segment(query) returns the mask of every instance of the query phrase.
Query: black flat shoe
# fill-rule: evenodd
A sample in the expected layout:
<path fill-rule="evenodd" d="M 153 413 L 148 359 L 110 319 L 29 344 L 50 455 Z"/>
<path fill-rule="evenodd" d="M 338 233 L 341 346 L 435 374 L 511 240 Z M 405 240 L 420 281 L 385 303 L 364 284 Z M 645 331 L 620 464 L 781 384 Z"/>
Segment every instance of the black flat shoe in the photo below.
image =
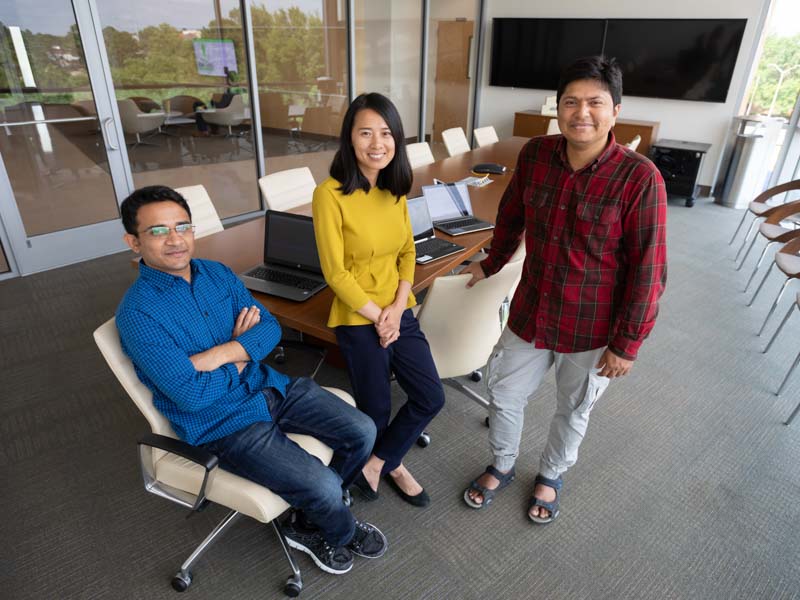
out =
<path fill-rule="evenodd" d="M 379 493 L 371 488 L 369 483 L 364 476 L 363 472 L 359 472 L 358 476 L 353 482 L 352 486 L 355 486 L 359 491 L 364 500 L 369 501 L 373 501 L 379 499 Z"/>
<path fill-rule="evenodd" d="M 390 474 L 386 473 L 383 477 L 387 482 L 398 494 L 403 500 L 412 505 L 418 507 L 426 507 L 430 502 L 430 497 L 424 489 L 419 494 L 412 496 L 403 491 Z"/>

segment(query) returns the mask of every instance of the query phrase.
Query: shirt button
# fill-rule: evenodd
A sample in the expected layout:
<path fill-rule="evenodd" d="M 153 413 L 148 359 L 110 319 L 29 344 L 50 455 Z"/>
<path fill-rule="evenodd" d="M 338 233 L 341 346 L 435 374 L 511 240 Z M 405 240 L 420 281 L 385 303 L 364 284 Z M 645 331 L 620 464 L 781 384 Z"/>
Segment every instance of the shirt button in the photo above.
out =
<path fill-rule="evenodd" d="M 543 293 L 544 297 L 547 297 L 548 295 L 548 293 L 546 292 Z"/>
<path fill-rule="evenodd" d="M 556 235 L 554 235 L 553 238 L 553 240 L 557 241 L 558 240 L 558 236 Z"/>
<path fill-rule="evenodd" d="M 562 210 L 565 210 L 566 208 L 566 206 L 562 204 L 561 204 L 559 208 Z"/>
<path fill-rule="evenodd" d="M 548 265 L 547 267 L 548 269 L 552 269 L 553 267 L 552 265 Z"/>

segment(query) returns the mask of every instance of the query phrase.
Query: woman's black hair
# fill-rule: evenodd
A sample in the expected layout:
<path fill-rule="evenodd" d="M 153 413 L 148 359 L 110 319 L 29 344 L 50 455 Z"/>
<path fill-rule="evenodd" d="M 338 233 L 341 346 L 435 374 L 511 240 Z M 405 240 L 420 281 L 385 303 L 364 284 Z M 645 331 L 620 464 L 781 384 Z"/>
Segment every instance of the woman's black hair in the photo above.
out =
<path fill-rule="evenodd" d="M 366 93 L 359 96 L 351 103 L 344 117 L 340 137 L 340 145 L 335 155 L 330 168 L 330 175 L 341 184 L 340 190 L 347 196 L 359 188 L 368 193 L 371 186 L 366 177 L 362 174 L 357 162 L 352 142 L 352 132 L 356 114 L 361 110 L 370 109 L 379 114 L 387 124 L 395 143 L 395 152 L 392 161 L 379 172 L 376 185 L 380 189 L 387 190 L 398 199 L 410 191 L 413 179 L 412 172 L 406 151 L 404 133 L 401 118 L 396 108 L 388 98 L 378 93 Z"/>

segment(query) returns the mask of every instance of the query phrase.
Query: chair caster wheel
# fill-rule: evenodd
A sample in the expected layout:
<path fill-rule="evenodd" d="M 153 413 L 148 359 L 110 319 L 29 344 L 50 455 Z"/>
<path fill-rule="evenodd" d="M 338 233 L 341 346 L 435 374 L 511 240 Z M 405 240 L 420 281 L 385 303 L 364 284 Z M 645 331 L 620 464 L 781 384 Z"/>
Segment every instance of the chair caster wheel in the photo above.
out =
<path fill-rule="evenodd" d="M 471 373 L 470 378 L 473 382 L 480 382 L 482 379 L 482 372 L 478 370 L 476 370 Z"/>
<path fill-rule="evenodd" d="M 183 592 L 188 589 L 192 582 L 192 575 L 188 572 L 184 573 L 179 571 L 172 579 L 171 584 L 174 590 L 178 592 Z"/>
<path fill-rule="evenodd" d="M 285 595 L 293 598 L 298 597 L 303 587 L 302 582 L 299 578 L 293 575 L 288 578 L 283 590 Z"/>
<path fill-rule="evenodd" d="M 687 198 L 685 201 L 685 206 L 690 208 L 694 206 L 695 202 L 694 198 Z"/>
<path fill-rule="evenodd" d="M 430 445 L 431 439 L 430 435 L 426 432 L 422 432 L 424 433 L 420 434 L 416 442 L 418 446 L 424 448 Z"/>
<path fill-rule="evenodd" d="M 490 423 L 489 418 L 487 415 L 484 420 L 484 423 L 486 427 L 490 427 Z"/>

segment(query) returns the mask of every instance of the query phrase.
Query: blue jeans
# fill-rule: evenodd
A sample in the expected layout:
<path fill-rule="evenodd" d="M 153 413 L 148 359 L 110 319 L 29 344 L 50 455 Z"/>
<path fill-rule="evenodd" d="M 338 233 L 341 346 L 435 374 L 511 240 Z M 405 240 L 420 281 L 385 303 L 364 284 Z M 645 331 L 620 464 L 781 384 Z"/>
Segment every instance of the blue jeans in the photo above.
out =
<path fill-rule="evenodd" d="M 377 432 L 371 419 L 333 394 L 323 389 L 309 378 L 295 378 L 287 385 L 285 398 L 269 387 L 263 391 L 273 421 L 255 423 L 235 433 L 202 445 L 218 457 L 222 468 L 266 487 L 294 507 L 302 510 L 309 521 L 319 527 L 326 541 L 336 547 L 349 543 L 354 531 L 354 519 L 342 500 L 343 488 L 349 486 L 368 458 Z M 285 433 L 299 433 L 313 436 L 333 449 L 335 456 L 329 468 L 287 437 Z"/>
<path fill-rule="evenodd" d="M 357 406 L 373 419 L 377 429 L 377 437 L 373 453 L 385 461 L 382 472 L 386 473 L 397 468 L 412 445 L 430 422 L 443 406 L 445 399 L 443 387 L 432 358 L 429 345 L 411 310 L 407 308 L 402 315 L 400 326 L 400 337 L 386 349 L 382 348 L 374 325 L 338 326 L 335 331 L 339 347 L 346 362 Z M 391 421 L 391 372 L 395 373 L 397 381 L 409 398 Z"/>

